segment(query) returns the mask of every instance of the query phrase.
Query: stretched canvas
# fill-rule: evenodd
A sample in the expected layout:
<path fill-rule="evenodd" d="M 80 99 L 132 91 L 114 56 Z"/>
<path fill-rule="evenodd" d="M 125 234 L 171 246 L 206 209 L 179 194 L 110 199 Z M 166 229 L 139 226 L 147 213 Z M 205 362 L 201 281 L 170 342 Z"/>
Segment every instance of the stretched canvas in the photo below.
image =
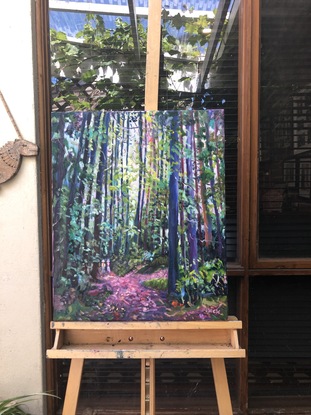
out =
<path fill-rule="evenodd" d="M 222 320 L 227 318 L 227 294 L 224 220 L 225 216 L 224 121 L 222 110 L 186 111 L 107 112 L 52 113 L 53 239 L 54 319 L 63 321 L 171 321 Z"/>

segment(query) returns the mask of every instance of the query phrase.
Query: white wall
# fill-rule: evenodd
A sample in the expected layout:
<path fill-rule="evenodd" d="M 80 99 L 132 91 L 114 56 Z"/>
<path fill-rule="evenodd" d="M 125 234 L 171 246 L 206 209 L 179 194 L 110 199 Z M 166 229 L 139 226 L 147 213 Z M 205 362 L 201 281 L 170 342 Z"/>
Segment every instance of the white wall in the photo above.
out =
<path fill-rule="evenodd" d="M 44 351 L 42 327 L 42 300 L 39 255 L 38 184 L 37 169 L 38 157 L 23 157 L 21 169 L 13 179 L 0 186 L 0 347 L 0 397 L 2 398 L 44 391 Z M 33 43 L 32 22 L 34 13 L 32 0 L 4 0 L 0 16 L 0 88 L 25 139 L 36 143 L 35 120 Z M 1 102 L 0 103 L 0 147 L 9 141 L 15 141 L 17 135 Z M 44 413 L 42 399 L 27 403 L 30 414 L 40 415 Z"/>

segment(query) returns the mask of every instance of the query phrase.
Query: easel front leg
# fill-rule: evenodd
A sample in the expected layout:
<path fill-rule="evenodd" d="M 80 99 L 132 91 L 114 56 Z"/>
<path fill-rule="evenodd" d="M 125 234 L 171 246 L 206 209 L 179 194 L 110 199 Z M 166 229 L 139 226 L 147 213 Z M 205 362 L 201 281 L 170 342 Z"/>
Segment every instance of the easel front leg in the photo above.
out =
<path fill-rule="evenodd" d="M 76 413 L 78 400 L 83 368 L 84 359 L 73 358 L 71 361 L 68 379 L 65 398 L 63 410 L 62 415 L 75 415 Z"/>
<path fill-rule="evenodd" d="M 233 414 L 231 401 L 226 371 L 224 359 L 222 358 L 211 358 L 212 368 L 216 393 L 219 415 L 231 415 Z"/>
<path fill-rule="evenodd" d="M 155 359 L 141 359 L 141 415 L 155 415 Z"/>

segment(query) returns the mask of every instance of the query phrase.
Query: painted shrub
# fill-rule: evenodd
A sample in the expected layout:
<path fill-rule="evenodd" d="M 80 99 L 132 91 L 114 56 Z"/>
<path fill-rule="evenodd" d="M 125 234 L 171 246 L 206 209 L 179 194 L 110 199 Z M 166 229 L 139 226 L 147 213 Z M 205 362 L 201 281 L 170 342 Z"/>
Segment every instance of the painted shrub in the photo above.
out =
<path fill-rule="evenodd" d="M 224 123 L 222 110 L 202 111 L 122 112 L 90 112 L 56 113 L 52 115 L 53 240 L 54 320 L 123 321 L 213 320 L 227 318 L 227 293 L 224 218 L 225 214 L 224 163 Z"/>

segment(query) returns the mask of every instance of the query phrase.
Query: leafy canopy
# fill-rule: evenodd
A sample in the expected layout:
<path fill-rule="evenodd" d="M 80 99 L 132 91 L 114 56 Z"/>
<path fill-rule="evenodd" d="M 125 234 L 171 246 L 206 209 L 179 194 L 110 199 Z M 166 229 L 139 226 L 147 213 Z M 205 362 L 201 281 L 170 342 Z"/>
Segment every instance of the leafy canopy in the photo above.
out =
<path fill-rule="evenodd" d="M 68 38 L 65 33 L 51 29 L 50 34 L 52 74 L 52 90 L 54 110 L 63 110 L 143 109 L 144 103 L 145 68 L 147 37 L 147 28 L 144 20 L 138 21 L 137 27 L 141 60 L 137 61 L 130 23 L 117 17 L 114 30 L 106 28 L 103 17 L 99 15 L 87 14 L 83 29 L 77 33 L 75 38 Z M 212 26 L 212 20 L 205 16 L 187 18 L 182 12 L 171 17 L 167 10 L 162 11 L 162 52 L 166 66 L 162 68 L 161 78 L 162 82 L 161 87 L 167 96 L 180 88 L 184 89 L 186 84 L 197 72 L 199 60 L 208 41 L 209 37 L 203 30 Z M 176 86 L 176 73 L 179 78 Z"/>

